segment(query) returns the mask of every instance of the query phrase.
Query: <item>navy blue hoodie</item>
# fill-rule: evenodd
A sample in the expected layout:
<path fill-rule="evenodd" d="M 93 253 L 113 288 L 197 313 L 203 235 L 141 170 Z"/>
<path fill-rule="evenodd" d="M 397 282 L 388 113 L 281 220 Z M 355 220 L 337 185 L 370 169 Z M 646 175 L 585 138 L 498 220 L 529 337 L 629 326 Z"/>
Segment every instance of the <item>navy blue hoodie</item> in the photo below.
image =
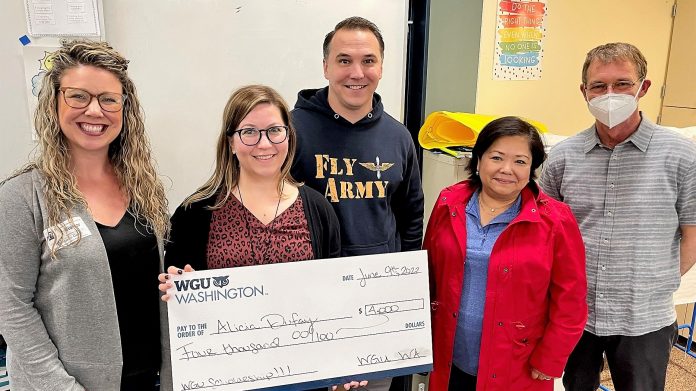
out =
<path fill-rule="evenodd" d="M 317 90 L 304 90 L 299 92 L 298 100 L 292 113 L 292 121 L 298 135 L 297 150 L 292 168 L 293 177 L 324 194 L 334 208 L 341 224 L 341 247 L 343 256 L 373 254 L 421 249 L 423 225 L 423 195 L 417 158 L 414 145 L 409 133 L 403 125 L 385 112 L 379 94 L 374 94 L 372 111 L 354 125 L 334 112 L 328 104 L 328 87 Z"/>

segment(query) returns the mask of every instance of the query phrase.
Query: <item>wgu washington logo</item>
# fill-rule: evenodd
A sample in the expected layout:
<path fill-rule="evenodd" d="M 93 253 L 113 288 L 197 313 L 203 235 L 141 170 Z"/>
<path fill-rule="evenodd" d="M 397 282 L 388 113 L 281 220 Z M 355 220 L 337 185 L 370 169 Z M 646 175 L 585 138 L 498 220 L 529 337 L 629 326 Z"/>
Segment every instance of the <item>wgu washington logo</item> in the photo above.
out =
<path fill-rule="evenodd" d="M 212 277 L 213 279 L 213 285 L 218 287 L 221 288 L 222 288 L 228 285 L 229 283 L 229 276 L 222 276 L 218 277 Z"/>
<path fill-rule="evenodd" d="M 180 304 L 197 303 L 201 302 L 225 300 L 244 298 L 249 298 L 266 294 L 263 285 L 241 286 L 237 287 L 225 288 L 230 284 L 229 275 L 220 276 L 186 279 L 174 281 L 175 286 L 177 293 L 174 294 L 176 301 Z"/>

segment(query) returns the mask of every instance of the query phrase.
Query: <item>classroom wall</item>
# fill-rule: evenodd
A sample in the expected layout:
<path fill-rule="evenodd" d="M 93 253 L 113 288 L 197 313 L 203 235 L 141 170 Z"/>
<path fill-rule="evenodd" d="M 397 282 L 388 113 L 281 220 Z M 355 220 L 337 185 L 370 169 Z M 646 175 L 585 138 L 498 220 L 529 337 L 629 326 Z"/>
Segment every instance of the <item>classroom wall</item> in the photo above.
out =
<path fill-rule="evenodd" d="M 622 41 L 634 44 L 642 51 L 648 62 L 648 77 L 652 82 L 649 92 L 640 102 L 640 108 L 652 121 L 656 121 L 661 107 L 660 91 L 665 78 L 672 23 L 671 11 L 674 0 L 595 0 L 573 1 L 548 0 L 546 21 L 547 35 L 544 39 L 543 75 L 541 80 L 529 81 L 514 81 L 492 80 L 494 53 L 497 0 L 484 0 L 483 5 L 477 87 L 476 112 L 490 114 L 511 114 L 523 116 L 545 122 L 554 133 L 572 135 L 590 126 L 593 121 L 579 90 L 582 67 L 587 51 L 603 43 Z M 430 24 L 438 22 L 432 19 Z"/>
<path fill-rule="evenodd" d="M 482 0 L 439 0 L 430 2 L 430 21 L 428 33 L 428 51 L 425 111 L 426 115 L 434 111 L 444 110 L 449 111 L 472 112 L 476 105 L 476 96 L 479 62 L 479 55 L 481 27 Z"/>
<path fill-rule="evenodd" d="M 292 107 L 297 99 L 297 92 L 303 88 L 319 88 L 326 85 L 322 67 L 322 45 L 325 34 L 344 18 L 359 14 L 380 26 L 385 42 L 385 54 L 383 76 L 377 91 L 382 97 L 386 111 L 397 119 L 403 119 L 408 4 L 407 0 L 363 0 L 352 2 L 340 0 L 213 0 L 175 1 L 103 0 L 103 37 L 130 60 L 129 73 L 137 87 L 154 156 L 166 188 L 171 211 L 212 174 L 215 155 L 215 144 L 220 132 L 223 108 L 231 92 L 242 85 L 261 83 L 275 87 Z M 27 33 L 23 0 L 0 0 L 0 117 L 3 121 L 0 145 L 0 180 L 26 162 L 33 147 L 25 87 L 22 47 L 17 38 Z M 33 44 L 44 41 L 32 37 Z"/>
<path fill-rule="evenodd" d="M 0 128 L 0 180 L 2 180 L 27 160 L 34 147 L 34 142 L 32 141 L 27 103 L 25 81 L 24 77 L 0 77 L 0 117 L 2 121 Z M 2 64 L 1 73 L 5 75 L 24 75 L 24 67 L 21 47 L 18 38 L 26 33 L 26 22 L 11 17 L 17 15 L 24 15 L 24 5 L 22 1 L 3 1 L 0 5 L 0 64 Z"/>

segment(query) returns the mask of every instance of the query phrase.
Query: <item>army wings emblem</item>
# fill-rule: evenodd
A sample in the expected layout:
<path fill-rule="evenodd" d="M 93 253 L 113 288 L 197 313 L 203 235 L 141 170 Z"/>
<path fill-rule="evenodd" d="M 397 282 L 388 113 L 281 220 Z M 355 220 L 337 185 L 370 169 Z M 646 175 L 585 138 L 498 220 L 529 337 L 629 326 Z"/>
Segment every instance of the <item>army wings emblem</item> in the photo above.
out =
<path fill-rule="evenodd" d="M 395 163 L 380 163 L 380 159 L 377 155 L 375 163 L 369 162 L 365 162 L 367 163 L 360 162 L 359 164 L 369 170 L 377 172 L 376 173 L 377 179 L 381 179 L 381 173 L 387 170 L 392 167 Z"/>

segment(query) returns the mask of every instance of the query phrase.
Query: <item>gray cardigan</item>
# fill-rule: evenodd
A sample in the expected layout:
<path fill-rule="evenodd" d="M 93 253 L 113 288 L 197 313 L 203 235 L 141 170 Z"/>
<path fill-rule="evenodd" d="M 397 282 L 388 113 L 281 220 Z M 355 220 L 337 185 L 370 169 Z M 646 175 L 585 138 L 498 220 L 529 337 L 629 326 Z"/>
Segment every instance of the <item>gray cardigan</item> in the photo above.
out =
<path fill-rule="evenodd" d="M 44 181 L 37 169 L 9 180 L 0 187 L 0 332 L 8 342 L 8 372 L 13 390 L 76 390 L 119 391 L 122 368 L 121 344 L 110 270 L 106 252 L 97 227 L 89 212 L 83 208 L 72 209 L 72 216 L 81 218 L 90 234 L 83 236 L 79 242 L 57 250 L 54 260 L 44 233 L 48 219 L 43 188 Z M 166 307 L 161 305 L 163 355 L 162 360 L 162 390 L 171 390 L 171 378 Z M 162 267 L 162 239 L 158 238 L 160 250 L 160 267 Z"/>

